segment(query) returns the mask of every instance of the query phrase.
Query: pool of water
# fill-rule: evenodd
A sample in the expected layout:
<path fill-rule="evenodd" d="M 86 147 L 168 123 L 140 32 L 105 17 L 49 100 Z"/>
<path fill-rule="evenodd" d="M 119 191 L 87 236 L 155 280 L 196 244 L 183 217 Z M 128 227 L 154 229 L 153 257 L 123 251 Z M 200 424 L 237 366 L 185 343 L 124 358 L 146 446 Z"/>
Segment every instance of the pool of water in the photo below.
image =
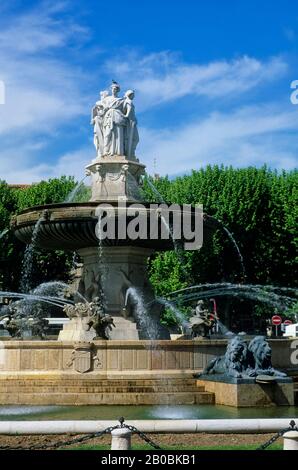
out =
<path fill-rule="evenodd" d="M 246 419 L 257 418 L 293 418 L 298 417 L 298 407 L 287 407 L 253 408 L 241 409 L 225 406 L 203 405 L 177 405 L 173 406 L 169 405 L 143 406 L 110 405 L 86 406 L 30 406 L 10 405 L 8 406 L 0 406 L 0 421 L 11 420 L 113 420 L 123 416 L 126 420 L 145 419 L 230 419 L 244 418 Z"/>

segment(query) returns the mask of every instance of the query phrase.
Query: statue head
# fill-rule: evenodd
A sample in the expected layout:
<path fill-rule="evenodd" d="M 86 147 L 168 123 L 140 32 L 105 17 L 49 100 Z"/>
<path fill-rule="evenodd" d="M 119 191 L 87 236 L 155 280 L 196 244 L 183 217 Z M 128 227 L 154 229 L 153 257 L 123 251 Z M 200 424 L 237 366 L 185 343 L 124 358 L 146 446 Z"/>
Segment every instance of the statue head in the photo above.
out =
<path fill-rule="evenodd" d="M 95 296 L 92 302 L 95 304 L 99 304 L 101 301 L 100 297 L 96 296 L 96 298 Z"/>
<path fill-rule="evenodd" d="M 113 80 L 111 86 L 110 86 L 112 93 L 113 96 L 117 96 L 117 95 L 120 91 L 120 85 L 116 82 Z"/>
<path fill-rule="evenodd" d="M 101 101 L 105 99 L 109 94 L 110 93 L 106 90 L 102 90 L 104 91 L 100 91 L 100 97 Z"/>
<path fill-rule="evenodd" d="M 256 366 L 262 368 L 263 368 L 267 367 L 271 365 L 271 361 L 272 351 L 270 346 L 268 342 L 264 336 L 257 336 L 249 343 L 248 350 L 253 357 Z"/>
<path fill-rule="evenodd" d="M 247 352 L 248 352 L 247 344 L 240 337 L 236 336 L 234 338 L 229 341 L 226 351 L 225 358 L 225 363 L 229 368 L 232 364 L 237 366 L 238 368 L 243 366 L 246 365 Z"/>
<path fill-rule="evenodd" d="M 134 98 L 135 94 L 134 90 L 128 90 L 126 91 L 124 96 L 127 98 L 131 99 L 132 101 Z"/>

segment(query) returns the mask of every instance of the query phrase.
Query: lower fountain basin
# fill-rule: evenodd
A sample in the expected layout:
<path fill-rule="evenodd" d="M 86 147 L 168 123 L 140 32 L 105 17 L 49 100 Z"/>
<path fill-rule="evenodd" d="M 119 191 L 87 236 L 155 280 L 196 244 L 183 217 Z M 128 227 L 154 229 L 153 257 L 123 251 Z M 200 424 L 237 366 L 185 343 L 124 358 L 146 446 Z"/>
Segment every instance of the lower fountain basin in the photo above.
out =
<path fill-rule="evenodd" d="M 95 340 L 90 343 L 84 343 L 53 341 L 21 341 L 5 339 L 2 343 L 2 360 L 0 364 L 0 405 L 154 405 L 190 405 L 194 404 L 211 405 L 215 403 L 215 393 L 199 385 L 193 374 L 201 371 L 210 358 L 223 353 L 227 344 L 226 340 L 124 341 L 113 341 Z M 287 371 L 292 376 L 297 376 L 297 371 L 290 362 L 291 340 L 270 340 L 273 354 L 273 365 Z M 250 402 L 244 406 L 254 406 Z"/>

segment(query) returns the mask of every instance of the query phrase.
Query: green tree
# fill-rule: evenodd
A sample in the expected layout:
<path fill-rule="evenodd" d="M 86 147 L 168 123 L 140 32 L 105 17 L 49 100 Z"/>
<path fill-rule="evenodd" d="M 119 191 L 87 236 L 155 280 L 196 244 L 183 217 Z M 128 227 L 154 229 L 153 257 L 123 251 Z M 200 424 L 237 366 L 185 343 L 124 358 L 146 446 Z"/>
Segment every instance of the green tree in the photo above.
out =
<path fill-rule="evenodd" d="M 74 178 L 62 176 L 61 178 L 57 178 L 46 181 L 42 181 L 27 188 L 17 189 L 11 188 L 4 182 L 0 182 L 0 231 L 4 229 L 9 228 L 12 215 L 16 214 L 29 207 L 39 205 L 63 202 L 76 185 Z M 9 231 L 0 241 L 1 246 L 0 277 L 1 289 L 8 290 L 18 291 L 22 274 L 22 262 L 24 255 L 25 245 L 18 240 L 13 234 L 12 230 Z M 72 254 L 64 252 L 61 250 L 52 251 L 36 250 L 34 253 L 34 258 L 32 278 L 33 285 L 52 280 L 67 280 L 72 261 Z"/>
<path fill-rule="evenodd" d="M 220 166 L 208 166 L 191 174 L 171 180 L 167 177 L 152 181 L 164 200 L 181 204 L 203 204 L 204 212 L 216 218 L 233 234 L 243 256 L 246 274 L 246 282 L 287 286 L 297 286 L 297 220 L 298 216 L 297 191 L 298 182 L 297 171 L 279 173 L 264 167 L 259 169 L 252 167 L 240 169 Z M 161 295 L 185 286 L 208 282 L 242 282 L 241 263 L 235 247 L 222 228 L 216 231 L 212 239 L 205 240 L 201 250 L 188 254 L 187 279 L 184 271 L 174 264 L 180 262 L 176 255 L 159 253 L 151 261 L 150 266 L 151 280 L 156 291 Z M 156 202 L 156 196 L 146 181 L 143 190 L 148 200 Z M 240 308 L 254 314 L 255 310 L 252 302 L 243 302 Z M 223 310 L 227 302 L 227 298 L 217 299 Z M 269 307 L 263 306 L 261 310 L 268 316 Z M 235 302 L 229 301 L 231 307 Z"/>

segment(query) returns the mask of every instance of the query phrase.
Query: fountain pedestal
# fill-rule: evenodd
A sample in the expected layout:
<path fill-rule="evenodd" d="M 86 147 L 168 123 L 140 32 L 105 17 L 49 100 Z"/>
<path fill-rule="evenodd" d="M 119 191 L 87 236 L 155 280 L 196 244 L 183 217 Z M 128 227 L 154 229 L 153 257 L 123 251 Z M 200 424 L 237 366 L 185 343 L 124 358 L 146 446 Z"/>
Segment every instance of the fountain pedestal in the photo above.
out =
<path fill-rule="evenodd" d="M 94 159 L 91 164 L 86 166 L 86 174 L 91 176 L 92 181 L 91 185 L 92 189 L 92 194 L 91 201 L 108 202 L 116 202 L 120 199 L 124 201 L 134 202 L 139 200 L 138 188 L 139 190 L 141 176 L 144 174 L 145 166 L 136 159 L 127 159 L 127 157 L 118 155 L 109 157 L 105 156 Z"/>
<path fill-rule="evenodd" d="M 131 340 L 140 338 L 136 322 L 137 320 L 130 302 L 125 310 L 126 298 L 126 293 L 129 288 L 134 287 L 146 292 L 148 300 L 150 301 L 150 292 L 148 299 L 148 294 L 150 287 L 146 272 L 147 259 L 152 254 L 153 250 L 141 247 L 125 246 L 115 246 L 111 247 L 102 247 L 99 254 L 99 249 L 94 247 L 86 248 L 77 251 L 82 258 L 84 266 L 80 286 L 80 291 L 89 301 L 104 291 L 104 299 L 106 306 L 106 312 L 113 317 L 116 327 L 110 334 L 110 339 L 124 339 Z"/>

